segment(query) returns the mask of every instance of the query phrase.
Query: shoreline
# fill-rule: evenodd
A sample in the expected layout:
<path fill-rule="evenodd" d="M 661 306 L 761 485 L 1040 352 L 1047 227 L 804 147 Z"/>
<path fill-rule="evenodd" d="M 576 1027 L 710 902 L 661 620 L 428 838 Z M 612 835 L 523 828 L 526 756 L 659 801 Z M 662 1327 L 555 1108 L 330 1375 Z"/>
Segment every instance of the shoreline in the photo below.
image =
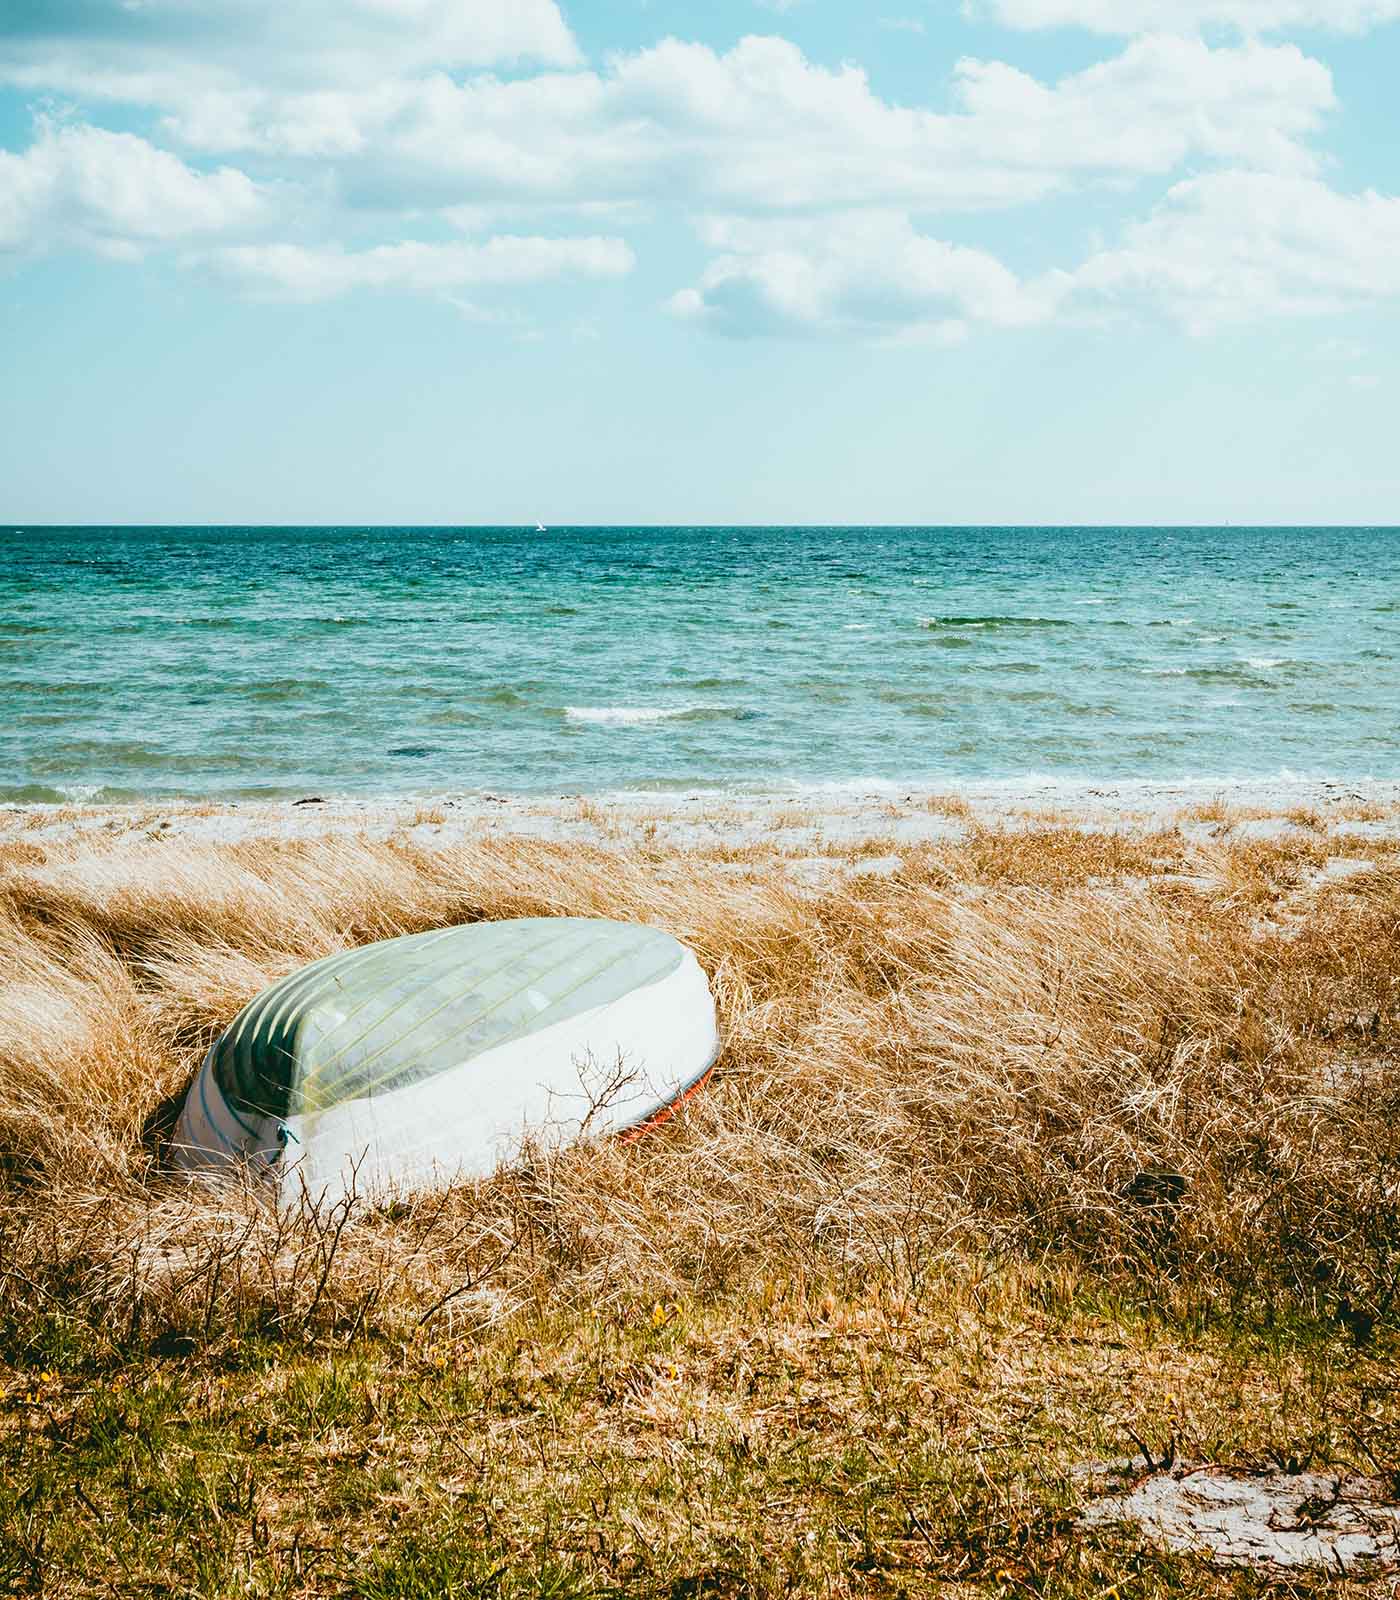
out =
<path fill-rule="evenodd" d="M 1056 826 L 1097 833 L 1201 832 L 1202 837 L 1272 838 L 1294 826 L 1314 826 L 1331 836 L 1400 840 L 1400 781 L 1277 777 L 1229 780 L 1028 780 L 935 787 L 882 784 L 793 787 L 764 793 L 694 790 L 680 795 L 629 791 L 544 795 L 462 791 L 394 797 L 351 797 L 311 792 L 301 798 L 276 800 L 158 799 L 109 803 L 0 803 L 0 841 L 19 837 L 54 841 L 145 831 L 158 837 L 227 844 L 256 839 L 315 840 L 342 833 L 373 838 L 403 837 L 440 846 L 493 835 L 555 843 L 636 844 L 695 850 L 765 846 L 786 853 L 849 851 L 879 840 L 897 849 L 960 842 L 976 829 L 1030 830 Z"/>

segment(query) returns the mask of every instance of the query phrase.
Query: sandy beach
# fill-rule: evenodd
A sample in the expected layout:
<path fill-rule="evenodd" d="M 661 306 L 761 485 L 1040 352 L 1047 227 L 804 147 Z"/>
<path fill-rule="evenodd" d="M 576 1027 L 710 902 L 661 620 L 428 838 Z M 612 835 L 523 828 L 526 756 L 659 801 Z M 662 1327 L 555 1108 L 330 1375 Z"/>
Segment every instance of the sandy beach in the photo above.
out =
<path fill-rule="evenodd" d="M 91 834 L 155 831 L 208 843 L 237 843 L 252 839 L 315 839 L 345 833 L 379 840 L 404 835 L 421 844 L 454 844 L 492 834 L 545 841 L 711 850 L 761 845 L 785 855 L 836 855 L 882 841 L 901 848 L 962 841 L 974 826 L 1029 830 L 1055 824 L 1090 832 L 1148 833 L 1175 828 L 1191 839 L 1266 838 L 1300 825 L 1337 839 L 1400 838 L 1400 781 L 1278 778 L 1234 781 L 1106 782 L 1055 780 L 924 790 L 902 786 L 802 788 L 757 795 L 719 791 L 655 794 L 622 791 L 544 796 L 465 791 L 395 799 L 354 798 L 312 794 L 293 800 L 195 803 L 177 801 L 116 805 L 0 805 L 0 834 L 67 841 Z"/>

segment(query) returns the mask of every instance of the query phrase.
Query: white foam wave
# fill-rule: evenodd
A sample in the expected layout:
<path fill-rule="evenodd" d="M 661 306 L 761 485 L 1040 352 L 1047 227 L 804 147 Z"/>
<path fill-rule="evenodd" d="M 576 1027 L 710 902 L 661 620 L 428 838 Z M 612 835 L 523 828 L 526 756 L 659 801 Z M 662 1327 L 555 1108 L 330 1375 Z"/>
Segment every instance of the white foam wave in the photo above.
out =
<path fill-rule="evenodd" d="M 692 704 L 674 707 L 631 707 L 621 706 L 585 707 L 569 706 L 564 708 L 567 720 L 586 724 L 627 726 L 652 723 L 705 713 L 722 715 L 727 708 L 713 705 Z"/>
<path fill-rule="evenodd" d="M 1272 670 L 1286 664 L 1286 658 L 1256 657 L 1244 658 L 1246 665 L 1259 670 Z"/>
<path fill-rule="evenodd" d="M 1231 790 L 1275 795 L 1282 789 L 1332 785 L 1377 786 L 1395 782 L 1374 775 L 1344 776 L 1328 769 L 1305 770 L 1283 767 L 1270 774 L 1230 772 L 1210 773 L 1190 771 L 1155 778 L 1091 777 L 1085 774 L 1065 774 L 1030 771 L 1014 777 L 963 780 L 952 778 L 949 785 L 964 793 L 990 796 L 1032 794 L 1039 790 L 1093 796 L 1095 789 L 1112 790 L 1124 795 L 1154 796 L 1183 790 L 1200 791 Z"/>
<path fill-rule="evenodd" d="M 1137 778 L 1028 770 L 1015 775 L 991 778 L 968 778 L 955 774 L 898 781 L 869 776 L 777 786 L 756 785 L 756 792 L 778 795 L 820 796 L 855 801 L 865 798 L 952 791 L 986 799 L 1032 802 L 1044 793 L 1071 799 L 1094 799 L 1104 792 L 1153 800 L 1191 791 L 1187 798 L 1209 798 L 1221 791 L 1238 791 L 1276 797 L 1280 792 L 1343 783 L 1354 786 L 1389 785 L 1395 781 L 1370 774 L 1345 776 L 1329 769 L 1304 770 L 1282 767 L 1273 773 L 1210 772 L 1188 771 L 1163 777 Z"/>
<path fill-rule="evenodd" d="M 917 785 L 875 776 L 854 776 L 824 780 L 795 781 L 774 790 L 775 793 L 805 796 L 830 796 L 836 798 L 855 798 L 872 795 L 885 796 L 908 792 Z"/>

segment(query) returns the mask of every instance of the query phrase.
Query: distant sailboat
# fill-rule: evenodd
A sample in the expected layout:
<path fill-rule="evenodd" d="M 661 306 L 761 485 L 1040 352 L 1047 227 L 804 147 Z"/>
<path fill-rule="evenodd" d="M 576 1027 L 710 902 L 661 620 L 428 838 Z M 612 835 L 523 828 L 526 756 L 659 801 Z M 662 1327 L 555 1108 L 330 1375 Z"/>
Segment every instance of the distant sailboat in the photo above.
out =
<path fill-rule="evenodd" d="M 538 533 L 543 533 L 548 531 L 544 525 L 537 521 L 535 531 Z"/>

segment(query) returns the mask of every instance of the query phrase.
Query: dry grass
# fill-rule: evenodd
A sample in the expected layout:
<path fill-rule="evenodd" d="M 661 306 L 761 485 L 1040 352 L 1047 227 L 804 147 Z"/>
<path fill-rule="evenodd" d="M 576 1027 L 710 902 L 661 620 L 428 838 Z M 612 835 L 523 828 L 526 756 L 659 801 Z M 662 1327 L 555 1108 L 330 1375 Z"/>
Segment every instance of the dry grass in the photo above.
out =
<path fill-rule="evenodd" d="M 1400 1081 L 1385 1053 L 1400 1005 L 1400 884 L 1384 871 L 1310 898 L 1302 923 L 1270 939 L 1255 913 L 1297 896 L 1325 849 L 1283 840 L 1210 850 L 1218 895 L 1173 892 L 1174 839 L 981 830 L 960 847 L 909 851 L 892 881 L 855 877 L 822 893 L 802 892 L 750 850 L 737 873 L 695 856 L 505 841 L 442 852 L 352 840 L 219 847 L 138 839 L 53 850 L 41 863 L 23 843 L 7 847 L 0 913 L 0 1136 L 11 1250 L 32 1230 L 82 1243 L 46 1253 L 92 1285 L 91 1314 L 108 1323 L 113 1266 L 148 1314 L 184 1327 L 194 1309 L 211 1326 L 208 1272 L 150 1273 L 147 1259 L 243 1210 L 162 1175 L 158 1129 L 210 1041 L 266 983 L 331 950 L 454 922 L 535 914 L 607 915 L 655 922 L 694 945 L 715 983 L 727 1040 L 715 1086 L 669 1134 L 637 1149 L 588 1148 L 451 1199 L 459 1237 L 528 1240 L 530 1268 L 513 1259 L 508 1286 L 590 1305 L 730 1287 L 779 1269 L 858 1276 L 897 1261 L 908 1280 L 955 1246 L 1065 1255 L 1159 1291 L 1282 1297 L 1320 1311 L 1345 1298 L 1385 1315 L 1393 1297 L 1400 1149 L 1393 1118 Z M 1367 1072 L 1337 1071 L 1356 1044 L 1335 1019 L 1374 1017 Z M 356 1208 L 345 1234 L 376 1239 L 413 1232 Z M 467 1258 L 450 1250 L 427 1278 L 415 1257 L 410 1279 L 431 1296 Z M 1177 1174 L 1183 1193 L 1167 1207 L 1141 1202 L 1148 1174 Z M 257 1303 L 258 1275 L 243 1273 L 238 1293 Z"/>
<path fill-rule="evenodd" d="M 242 1351 L 273 1350 L 282 1378 L 239 1377 L 245 1409 L 304 1369 L 311 1383 L 358 1361 L 343 1427 L 401 1438 L 367 1394 L 419 1382 L 422 1359 L 498 1424 L 521 1327 L 534 1328 L 530 1417 L 549 1416 L 572 1511 L 601 1490 L 593 1463 L 621 1449 L 629 1485 L 652 1457 L 599 1437 L 598 1384 L 667 1440 L 749 1438 L 780 1413 L 800 1432 L 812 1333 L 855 1342 L 811 1435 L 883 1472 L 861 1403 L 884 1419 L 915 1378 L 900 1356 L 886 1383 L 868 1366 L 884 1348 L 997 1347 L 996 1426 L 1011 1430 L 1015 1406 L 1080 1379 L 1076 1340 L 1107 1339 L 1099 1306 L 1114 1305 L 1134 1375 L 1120 1409 L 1141 1427 L 1186 1427 L 1176 1395 L 1202 1360 L 1191 1340 L 1313 1327 L 1330 1350 L 1327 1381 L 1357 1399 L 1400 1311 L 1400 876 L 1388 869 L 1330 888 L 1310 876 L 1327 851 L 1303 838 L 1191 852 L 1175 833 L 1139 838 L 973 828 L 965 845 L 907 850 L 894 878 L 849 877 L 820 892 L 793 885 L 776 853 L 704 854 L 496 840 L 438 851 L 352 839 L 220 846 L 136 834 L 40 848 L 20 837 L 0 846 L 0 1347 L 24 1396 L 77 1384 L 54 1440 L 70 1439 L 116 1372 L 138 1387 L 157 1381 L 151 1352 L 181 1352 L 195 1374 L 244 1369 Z M 450 923 L 538 914 L 608 915 L 657 923 L 696 948 L 719 996 L 725 1044 L 714 1086 L 656 1136 L 530 1160 L 492 1182 L 384 1214 L 357 1204 L 278 1219 L 257 1192 L 193 1186 L 162 1171 L 159 1142 L 205 1048 L 247 1000 L 275 978 L 337 948 Z M 1033 1443 L 1061 1476 L 1053 1494 L 1018 1478 L 1013 1524 L 960 1570 L 926 1509 L 893 1531 L 787 1551 L 788 1593 L 860 1594 L 858 1550 L 894 1538 L 883 1584 L 902 1563 L 995 1587 L 995 1572 L 1051 1571 L 1065 1556 L 1069 1464 L 1106 1440 L 1078 1388 L 1072 1422 Z M 912 1509 L 936 1480 L 994 1516 L 970 1435 L 954 1465 L 927 1466 L 968 1421 L 928 1431 L 951 1391 L 921 1366 L 920 1471 L 901 1492 Z M 1239 1402 L 1239 1447 L 1263 1452 L 1289 1415 L 1325 1432 L 1335 1407 L 1277 1368 L 1267 1425 Z M 353 1593 L 503 1593 L 431 1572 L 422 1587 L 373 1588 L 358 1567 Z M 759 1544 L 732 1558 L 750 1586 L 634 1591 L 765 1594 Z M 1371 1410 L 1365 1449 L 1400 1458 L 1400 1425 L 1385 1407 Z M 626 1562 L 570 1546 L 568 1572 L 618 1577 Z M 520 1458 L 501 1504 L 520 1505 L 542 1469 Z M 1024 1371 L 1009 1332 L 1055 1324 Z M 1110 1585 L 1114 1572 L 1091 1560 L 1065 1594 Z M 1209 895 L 1172 882 L 1204 864 L 1221 886 Z M 1151 1352 L 1172 1340 L 1177 1376 L 1167 1381 Z M 786 1328 L 807 1353 L 774 1365 Z M 660 1451 L 682 1485 L 682 1441 Z M 1260 910 L 1292 909 L 1275 931 Z"/>
<path fill-rule="evenodd" d="M 972 805 L 963 795 L 951 794 L 929 796 L 923 803 L 925 809 L 934 814 L 945 816 L 951 819 L 970 819 L 974 814 Z"/>
<path fill-rule="evenodd" d="M 1217 795 L 1211 799 L 1186 809 L 1182 814 L 1183 820 L 1229 824 L 1261 813 L 1227 800 L 1223 795 Z"/>

